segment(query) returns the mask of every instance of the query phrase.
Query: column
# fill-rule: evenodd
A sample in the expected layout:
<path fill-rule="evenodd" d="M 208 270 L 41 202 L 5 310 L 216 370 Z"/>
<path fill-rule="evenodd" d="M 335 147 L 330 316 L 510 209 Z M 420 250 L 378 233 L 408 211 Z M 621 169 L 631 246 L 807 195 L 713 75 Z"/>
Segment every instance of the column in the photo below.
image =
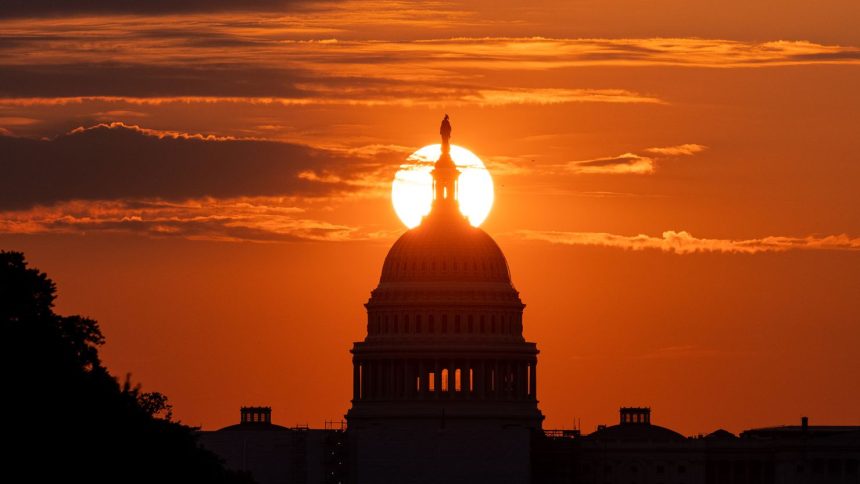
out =
<path fill-rule="evenodd" d="M 461 372 L 461 381 L 463 394 L 465 399 L 471 399 L 473 395 L 471 391 L 472 384 L 471 377 L 471 369 L 472 365 L 471 360 L 466 360 L 465 365 Z"/>
<path fill-rule="evenodd" d="M 529 381 L 530 385 L 530 396 L 531 400 L 537 400 L 536 393 L 536 368 L 537 360 L 531 362 L 530 368 L 530 377 Z"/>
<path fill-rule="evenodd" d="M 529 387 L 530 383 L 529 378 L 529 367 L 527 361 L 522 361 L 521 364 L 522 377 L 521 384 L 521 390 L 520 394 L 522 399 L 529 399 Z"/>
<path fill-rule="evenodd" d="M 370 362 L 370 369 L 368 383 L 370 383 L 370 392 L 373 396 L 374 401 L 379 398 L 379 362 L 375 360 Z"/>
<path fill-rule="evenodd" d="M 363 388 L 362 392 L 364 399 L 368 400 L 373 398 L 372 380 L 372 365 L 370 360 L 365 360 L 362 364 Z"/>
<path fill-rule="evenodd" d="M 418 368 L 417 376 L 420 380 L 419 384 L 420 386 L 417 391 L 418 397 L 420 399 L 425 399 L 426 395 L 427 380 L 425 364 L 423 358 L 417 362 Z M 412 384 L 415 385 L 415 382 Z"/>
<path fill-rule="evenodd" d="M 383 398 L 383 375 L 382 360 L 376 360 L 373 362 L 374 368 L 374 398 L 378 400 Z"/>
<path fill-rule="evenodd" d="M 499 363 L 500 371 L 499 379 L 500 383 L 500 390 L 502 398 L 508 399 L 510 395 L 509 393 L 508 384 L 506 381 L 510 374 L 510 364 L 508 360 L 504 360 Z"/>
<path fill-rule="evenodd" d="M 516 371 L 514 384 L 514 388 L 515 398 L 518 400 L 524 399 L 526 394 L 526 384 L 524 368 L 524 363 L 521 361 L 516 361 Z"/>
<path fill-rule="evenodd" d="M 454 360 L 450 360 L 448 363 L 448 382 L 449 398 L 456 398 L 456 378 L 455 380 L 456 366 Z"/>
<path fill-rule="evenodd" d="M 353 364 L 354 368 L 353 375 L 353 401 L 358 401 L 360 398 L 360 363 L 354 359 Z"/>
<path fill-rule="evenodd" d="M 498 399 L 501 394 L 501 373 L 502 366 L 498 360 L 493 360 L 493 398 Z"/>
<path fill-rule="evenodd" d="M 487 369 L 486 360 L 481 359 L 479 365 L 479 372 L 476 372 L 478 377 L 477 380 L 476 391 L 477 389 L 478 397 L 482 400 L 486 398 L 487 378 Z"/>
<path fill-rule="evenodd" d="M 387 361 L 387 366 L 388 370 L 387 375 L 387 379 L 389 383 L 389 388 L 387 394 L 389 400 L 395 399 L 397 394 L 396 377 L 396 360 L 391 359 Z"/>
<path fill-rule="evenodd" d="M 409 384 L 410 379 L 409 378 L 410 371 L 409 370 L 409 361 L 405 359 L 400 360 L 401 372 L 401 383 L 402 387 L 401 396 L 404 400 L 411 396 Z"/>
<path fill-rule="evenodd" d="M 441 392 L 441 376 L 440 365 L 438 360 L 434 360 L 434 398 L 438 399 Z"/>
<path fill-rule="evenodd" d="M 388 379 L 388 360 L 379 360 L 380 374 L 379 380 L 380 386 L 380 399 L 384 400 L 388 400 L 389 388 L 390 385 Z"/>

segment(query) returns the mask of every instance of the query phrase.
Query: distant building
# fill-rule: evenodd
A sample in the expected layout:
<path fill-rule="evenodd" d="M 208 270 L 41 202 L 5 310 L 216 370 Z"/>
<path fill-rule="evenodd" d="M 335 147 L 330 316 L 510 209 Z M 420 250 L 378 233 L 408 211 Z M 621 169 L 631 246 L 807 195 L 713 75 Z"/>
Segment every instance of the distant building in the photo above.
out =
<path fill-rule="evenodd" d="M 449 155 L 450 124 L 445 120 L 441 130 L 443 151 L 433 170 L 434 196 L 431 214 L 397 240 L 386 257 L 378 287 L 372 293 L 367 305 L 367 337 L 353 346 L 353 399 L 346 417 L 349 429 L 287 428 L 272 424 L 269 407 L 242 407 L 240 423 L 217 431 L 202 433 L 202 444 L 222 456 L 230 468 L 251 472 L 259 484 L 328 483 L 379 484 L 471 483 L 690 484 L 859 483 L 860 427 L 813 427 L 804 419 L 801 426 L 747 430 L 738 437 L 722 429 L 705 436 L 690 438 L 652 423 L 650 407 L 623 407 L 618 425 L 604 426 L 586 436 L 577 431 L 543 431 L 536 390 L 537 345 L 523 340 L 523 303 L 514 287 L 503 252 L 487 233 L 470 225 L 458 208 L 458 170 Z"/>
<path fill-rule="evenodd" d="M 652 424 L 649 408 L 621 408 L 620 424 L 603 428 L 584 436 L 575 431 L 567 434 L 547 432 L 547 438 L 536 442 L 534 482 L 597 484 L 613 483 L 694 484 L 733 484 L 860 483 L 860 426 L 809 426 L 805 416 L 800 426 L 787 426 L 747 430 L 737 436 L 723 429 L 704 436 L 685 437 L 669 429 Z"/>
<path fill-rule="evenodd" d="M 285 427 L 271 423 L 271 407 L 242 407 L 240 423 L 217 430 L 201 432 L 200 439 L 202 445 L 222 457 L 229 468 L 250 473 L 259 484 L 303 484 L 307 483 L 326 484 L 339 484 L 347 482 L 347 462 L 345 432 L 343 426 L 327 429 L 312 429 L 305 427 Z"/>

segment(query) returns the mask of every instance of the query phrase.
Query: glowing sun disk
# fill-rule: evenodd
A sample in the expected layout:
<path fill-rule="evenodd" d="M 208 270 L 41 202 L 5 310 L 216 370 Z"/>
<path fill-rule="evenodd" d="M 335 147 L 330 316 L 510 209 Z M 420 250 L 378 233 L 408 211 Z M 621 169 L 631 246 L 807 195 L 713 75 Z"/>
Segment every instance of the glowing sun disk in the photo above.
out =
<path fill-rule="evenodd" d="M 441 145 L 435 144 L 423 147 L 409 156 L 396 174 L 392 186 L 392 201 L 396 214 L 407 227 L 414 228 L 420 224 L 422 218 L 430 212 L 433 199 L 433 181 L 431 173 L 434 165 L 441 153 Z M 458 183 L 458 198 L 460 210 L 473 226 L 479 226 L 488 216 L 494 200 L 493 181 L 483 162 L 477 156 L 467 149 L 456 145 L 451 145 L 451 157 L 460 172 Z"/>

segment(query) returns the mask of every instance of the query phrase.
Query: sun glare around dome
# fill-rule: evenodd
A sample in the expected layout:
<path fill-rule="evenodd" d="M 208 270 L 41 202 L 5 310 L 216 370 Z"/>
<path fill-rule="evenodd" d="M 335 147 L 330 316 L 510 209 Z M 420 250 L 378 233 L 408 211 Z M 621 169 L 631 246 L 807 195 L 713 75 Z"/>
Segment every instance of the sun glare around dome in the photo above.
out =
<path fill-rule="evenodd" d="M 396 174 L 392 186 L 392 201 L 395 211 L 402 222 L 410 229 L 419 225 L 423 217 L 430 212 L 433 199 L 433 179 L 431 174 L 434 164 L 441 154 L 441 144 L 427 145 L 416 151 L 406 159 Z M 460 171 L 458 197 L 460 210 L 468 219 L 471 225 L 477 227 L 486 219 L 492 207 L 494 199 L 493 181 L 483 162 L 473 153 L 467 149 L 456 145 L 451 145 L 451 157 Z"/>

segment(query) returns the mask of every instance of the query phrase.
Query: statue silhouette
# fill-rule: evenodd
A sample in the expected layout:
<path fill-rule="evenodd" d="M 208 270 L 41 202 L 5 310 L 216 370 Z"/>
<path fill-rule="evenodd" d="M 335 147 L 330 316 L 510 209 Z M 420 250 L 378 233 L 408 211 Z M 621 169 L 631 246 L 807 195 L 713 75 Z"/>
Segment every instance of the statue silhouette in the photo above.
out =
<path fill-rule="evenodd" d="M 449 120 L 448 114 L 445 115 L 440 127 L 440 134 L 442 138 L 442 152 L 447 154 L 450 150 L 450 144 L 449 142 L 451 134 L 452 129 Z"/>

